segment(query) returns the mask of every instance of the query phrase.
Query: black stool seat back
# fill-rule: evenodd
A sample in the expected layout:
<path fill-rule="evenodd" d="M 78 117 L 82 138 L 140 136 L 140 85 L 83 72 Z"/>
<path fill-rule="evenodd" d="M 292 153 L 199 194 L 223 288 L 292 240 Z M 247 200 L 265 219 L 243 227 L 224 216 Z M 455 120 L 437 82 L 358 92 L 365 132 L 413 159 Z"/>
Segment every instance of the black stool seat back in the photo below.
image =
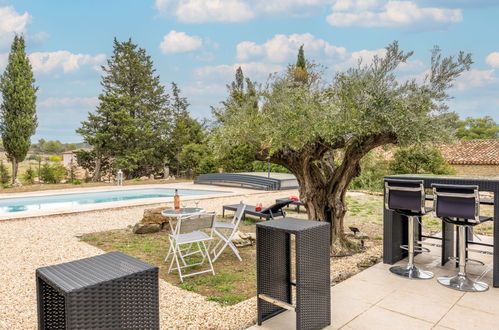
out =
<path fill-rule="evenodd" d="M 472 185 L 454 185 L 432 184 L 434 199 L 434 209 L 437 217 L 442 218 L 452 218 L 469 220 L 470 222 L 479 221 L 479 201 L 478 186 Z"/>
<path fill-rule="evenodd" d="M 423 180 L 411 180 L 385 179 L 385 207 L 392 210 L 412 212 L 416 214 L 420 214 L 425 213 L 425 194 Z"/>

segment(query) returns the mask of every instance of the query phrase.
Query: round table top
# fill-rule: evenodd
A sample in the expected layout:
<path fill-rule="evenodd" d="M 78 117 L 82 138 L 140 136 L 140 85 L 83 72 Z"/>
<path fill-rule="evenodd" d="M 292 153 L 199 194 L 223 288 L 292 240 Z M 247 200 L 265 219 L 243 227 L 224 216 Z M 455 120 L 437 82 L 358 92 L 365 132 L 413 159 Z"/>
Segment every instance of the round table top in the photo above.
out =
<path fill-rule="evenodd" d="M 178 217 L 189 216 L 193 215 L 202 214 L 206 212 L 203 208 L 187 207 L 185 208 L 180 208 L 180 210 L 176 211 L 174 209 L 170 209 L 164 210 L 161 212 L 163 216 L 172 217 Z"/>

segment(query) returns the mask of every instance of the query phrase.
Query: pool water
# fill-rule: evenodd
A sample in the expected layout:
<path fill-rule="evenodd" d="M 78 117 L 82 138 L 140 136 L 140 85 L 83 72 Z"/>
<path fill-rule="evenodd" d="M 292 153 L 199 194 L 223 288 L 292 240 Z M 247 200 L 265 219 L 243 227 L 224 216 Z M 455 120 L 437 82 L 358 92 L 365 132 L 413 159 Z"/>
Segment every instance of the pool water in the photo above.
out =
<path fill-rule="evenodd" d="M 173 197 L 176 189 L 164 188 L 153 188 L 149 189 L 136 189 L 94 192 L 76 193 L 53 195 L 36 196 L 13 198 L 0 198 L 0 214 L 5 213 L 62 208 L 68 208 L 81 205 L 140 199 L 168 197 Z M 180 196 L 199 196 L 228 193 L 229 192 L 207 190 L 179 189 L 178 191 Z"/>

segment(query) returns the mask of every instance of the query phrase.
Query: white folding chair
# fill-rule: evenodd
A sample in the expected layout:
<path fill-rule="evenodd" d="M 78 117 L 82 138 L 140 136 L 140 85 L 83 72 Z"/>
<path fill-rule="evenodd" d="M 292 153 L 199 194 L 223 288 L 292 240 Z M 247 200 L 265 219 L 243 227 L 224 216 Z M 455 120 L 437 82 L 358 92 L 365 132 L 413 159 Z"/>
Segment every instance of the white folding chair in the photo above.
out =
<path fill-rule="evenodd" d="M 210 241 L 213 240 L 213 230 L 215 213 L 207 213 L 205 214 L 197 215 L 181 218 L 177 220 L 170 220 L 170 226 L 171 232 L 169 235 L 170 247 L 164 262 L 167 262 L 171 255 L 171 260 L 168 273 L 174 270 L 177 270 L 182 283 L 185 277 L 197 275 L 202 273 L 211 272 L 214 276 L 215 274 L 209 250 Z M 203 264 L 207 258 L 211 269 L 185 274 L 182 273 L 182 269 Z M 188 264 L 185 259 L 186 257 L 200 253 L 202 259 L 199 263 Z M 208 234 L 202 230 L 210 230 Z M 193 250 L 196 245 L 197 249 Z"/>
<path fill-rule="evenodd" d="M 214 255 L 213 262 L 215 262 L 227 246 L 232 249 L 239 261 L 242 261 L 238 251 L 232 241 L 233 238 L 237 232 L 237 230 L 245 211 L 246 205 L 241 202 L 237 208 L 233 218 L 231 222 L 215 222 L 213 231 L 220 239 L 214 247 L 212 251 Z M 222 246 L 219 248 L 220 244 Z"/>

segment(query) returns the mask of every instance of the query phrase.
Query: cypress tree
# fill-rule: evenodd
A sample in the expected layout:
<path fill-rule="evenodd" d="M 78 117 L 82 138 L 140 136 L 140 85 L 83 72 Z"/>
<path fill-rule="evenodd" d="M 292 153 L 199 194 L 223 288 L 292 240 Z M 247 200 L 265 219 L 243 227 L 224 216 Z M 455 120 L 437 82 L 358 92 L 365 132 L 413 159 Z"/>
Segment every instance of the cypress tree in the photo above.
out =
<path fill-rule="evenodd" d="M 301 45 L 298 52 L 296 66 L 298 68 L 306 69 L 306 62 L 304 54 L 304 45 Z"/>
<path fill-rule="evenodd" d="M 35 132 L 37 126 L 36 105 L 36 93 L 38 88 L 34 86 L 35 81 L 30 63 L 25 51 L 25 42 L 23 37 L 15 35 L 11 48 L 6 69 L 0 79 L 0 88 L 3 99 L 0 109 L 1 120 L 0 129 L 4 147 L 8 158 L 12 164 L 12 182 L 14 183 L 17 176 L 18 164 L 25 159 L 31 143 L 30 138 Z"/>

